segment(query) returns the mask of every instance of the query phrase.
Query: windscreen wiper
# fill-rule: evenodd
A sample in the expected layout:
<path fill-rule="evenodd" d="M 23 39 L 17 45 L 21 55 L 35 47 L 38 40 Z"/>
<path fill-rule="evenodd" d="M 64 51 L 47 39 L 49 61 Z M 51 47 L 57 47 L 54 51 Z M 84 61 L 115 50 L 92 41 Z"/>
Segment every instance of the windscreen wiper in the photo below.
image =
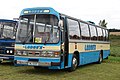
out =
<path fill-rule="evenodd" d="M 32 36 L 30 33 L 30 31 L 28 35 L 22 43 L 24 44 L 29 40 L 33 37 Z"/>
<path fill-rule="evenodd" d="M 48 42 L 49 38 L 47 38 L 44 43 L 44 45 Z"/>

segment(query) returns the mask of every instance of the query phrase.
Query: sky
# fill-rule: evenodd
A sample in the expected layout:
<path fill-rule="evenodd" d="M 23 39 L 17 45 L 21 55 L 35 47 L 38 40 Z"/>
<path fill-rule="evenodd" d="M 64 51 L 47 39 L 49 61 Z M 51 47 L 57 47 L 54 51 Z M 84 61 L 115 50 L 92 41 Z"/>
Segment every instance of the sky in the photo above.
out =
<path fill-rule="evenodd" d="M 57 11 L 64 14 L 80 19 L 86 21 L 91 21 L 95 22 L 96 25 L 98 25 L 99 21 L 105 19 L 108 24 L 107 23 L 107 28 L 110 29 L 114 29 L 112 28 L 119 29 L 120 29 L 120 0 L 1 0 L 0 5 L 0 19 L 9 19 L 18 18 L 22 9 L 26 8 L 41 7 L 50 7 L 54 8 Z"/>

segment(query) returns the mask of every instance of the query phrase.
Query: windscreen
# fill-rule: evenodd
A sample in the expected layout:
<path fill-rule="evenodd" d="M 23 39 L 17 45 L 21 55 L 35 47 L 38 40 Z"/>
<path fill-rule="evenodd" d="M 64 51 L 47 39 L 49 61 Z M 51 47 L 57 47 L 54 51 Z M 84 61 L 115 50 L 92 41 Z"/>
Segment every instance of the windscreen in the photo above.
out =
<path fill-rule="evenodd" d="M 0 38 L 3 39 L 15 39 L 16 25 L 16 23 L 12 22 L 14 23 L 10 22 L 1 22 L 0 25 Z"/>
<path fill-rule="evenodd" d="M 44 15 L 42 14 L 39 14 L 35 15 L 25 15 L 20 17 L 20 21 L 18 31 L 16 37 L 17 35 L 16 40 L 17 42 L 24 43 L 58 43 L 59 39 L 59 34 L 58 21 L 57 17 L 53 15 L 49 15 L 45 14 Z"/>

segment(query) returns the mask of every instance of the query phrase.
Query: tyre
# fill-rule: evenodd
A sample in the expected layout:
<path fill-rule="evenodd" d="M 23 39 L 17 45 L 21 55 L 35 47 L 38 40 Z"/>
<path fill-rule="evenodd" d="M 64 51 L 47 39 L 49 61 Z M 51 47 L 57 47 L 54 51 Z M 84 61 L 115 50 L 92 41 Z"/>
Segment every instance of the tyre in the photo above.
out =
<path fill-rule="evenodd" d="M 2 61 L 0 58 L 0 63 L 1 65 Z"/>
<path fill-rule="evenodd" d="M 100 52 L 98 63 L 101 64 L 103 60 L 102 52 L 101 54 Z"/>
<path fill-rule="evenodd" d="M 107 59 L 108 59 L 108 57 L 104 58 Z"/>
<path fill-rule="evenodd" d="M 42 67 L 38 66 L 34 66 L 34 69 L 40 69 Z"/>
<path fill-rule="evenodd" d="M 68 71 L 71 71 L 69 72 L 75 71 L 78 65 L 78 61 L 76 55 L 73 55 L 72 62 L 71 61 L 71 66 Z"/>

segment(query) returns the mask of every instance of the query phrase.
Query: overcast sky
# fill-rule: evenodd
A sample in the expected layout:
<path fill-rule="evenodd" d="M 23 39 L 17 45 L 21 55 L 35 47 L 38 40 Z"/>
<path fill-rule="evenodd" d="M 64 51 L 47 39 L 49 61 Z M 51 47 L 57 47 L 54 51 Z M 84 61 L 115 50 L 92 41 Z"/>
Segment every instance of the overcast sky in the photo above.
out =
<path fill-rule="evenodd" d="M 105 19 L 108 24 L 107 26 L 109 29 L 112 28 L 120 29 L 120 0 L 1 0 L 0 5 L 0 18 L 3 19 L 9 19 L 18 18 L 22 9 L 24 8 L 39 7 L 51 7 L 55 9 L 57 11 L 64 14 L 77 18 L 81 19 L 85 21 L 92 21 L 96 23 L 94 24 L 98 24 L 100 20 L 101 20 Z"/>

